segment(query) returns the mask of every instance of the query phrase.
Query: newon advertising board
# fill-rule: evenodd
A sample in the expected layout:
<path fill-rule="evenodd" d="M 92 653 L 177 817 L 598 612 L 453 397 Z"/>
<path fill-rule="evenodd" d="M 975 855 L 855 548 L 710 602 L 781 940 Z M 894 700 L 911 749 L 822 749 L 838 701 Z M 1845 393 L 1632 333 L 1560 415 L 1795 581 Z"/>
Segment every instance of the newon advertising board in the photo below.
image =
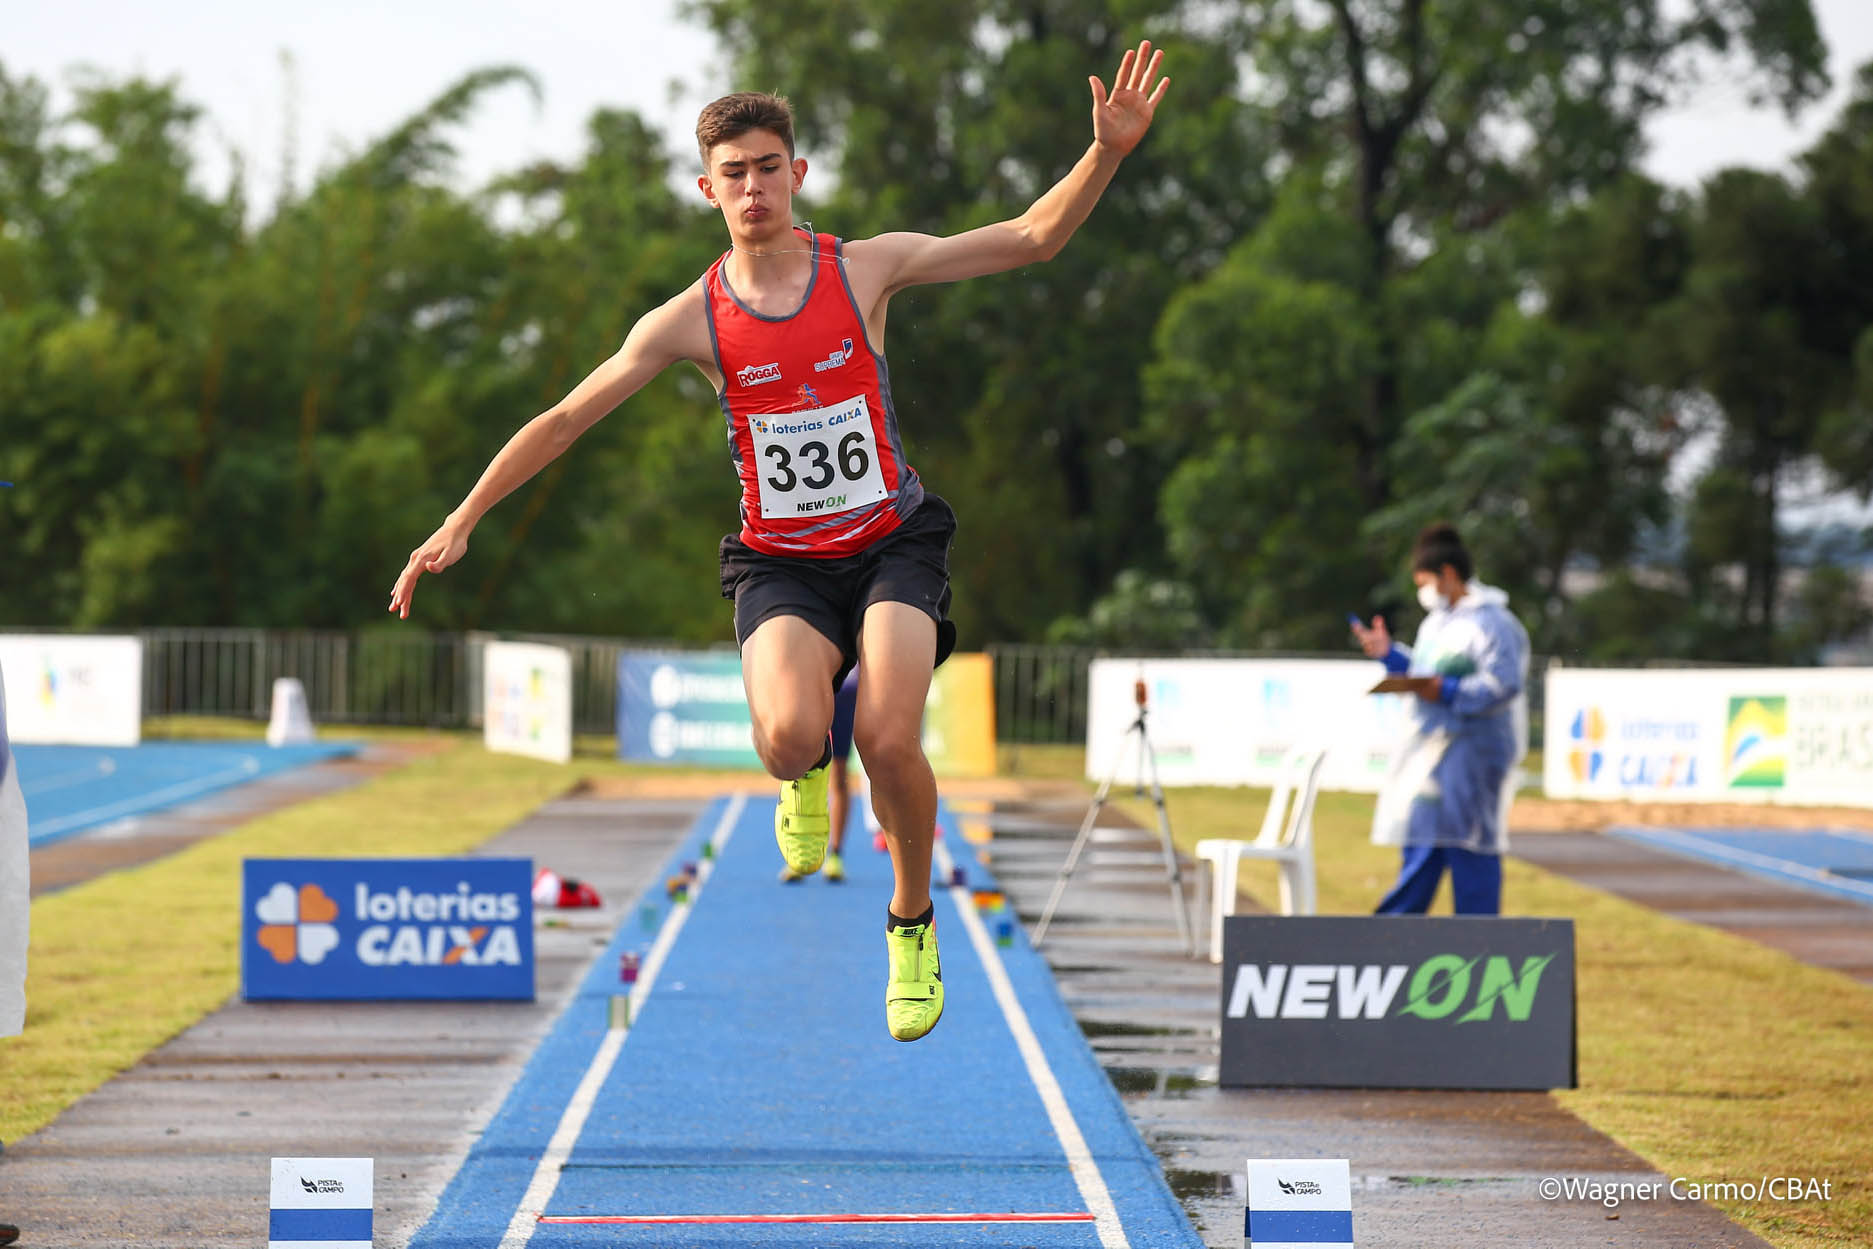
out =
<path fill-rule="evenodd" d="M 1541 1090 L 1576 1086 L 1574 929 L 1571 920 L 1486 917 L 1238 917 L 1225 919 L 1219 1083 L 1228 1086 L 1269 1086 Z"/>

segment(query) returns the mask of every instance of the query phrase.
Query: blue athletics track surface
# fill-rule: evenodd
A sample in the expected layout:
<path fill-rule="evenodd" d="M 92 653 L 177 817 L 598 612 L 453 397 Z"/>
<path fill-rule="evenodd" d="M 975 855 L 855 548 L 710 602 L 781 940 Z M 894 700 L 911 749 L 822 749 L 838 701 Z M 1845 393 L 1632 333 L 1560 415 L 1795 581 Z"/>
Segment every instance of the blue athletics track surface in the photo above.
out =
<path fill-rule="evenodd" d="M 1772 880 L 1873 905 L 1873 834 L 1849 830 L 1800 830 L 1618 827 L 1607 830 L 1612 834 L 1681 855 L 1740 870 Z"/>
<path fill-rule="evenodd" d="M 695 862 L 700 878 L 686 904 L 658 889 L 634 906 L 452 1180 L 411 1249 L 572 1249 L 590 1246 L 779 1247 L 1030 1246 L 1042 1249 L 1201 1245 L 1056 990 L 1050 970 L 1013 924 L 1010 944 L 996 943 L 1002 914 L 980 909 L 971 892 L 994 884 L 971 860 L 967 886 L 933 889 L 947 998 L 945 1015 L 930 1036 L 911 1044 L 890 1040 L 884 1023 L 884 919 L 891 886 L 889 862 L 861 837 L 848 841 L 847 883 L 778 883 L 772 800 L 737 796 L 712 803 L 663 875 Z M 958 838 L 946 814 L 936 874 L 947 883 Z M 630 991 L 630 1025 L 613 1027 L 613 996 Z M 635 987 L 619 984 L 623 955 L 641 958 Z"/>
<path fill-rule="evenodd" d="M 28 811 L 30 846 L 41 846 L 115 820 L 172 806 L 222 789 L 319 760 L 356 752 L 355 744 L 321 743 L 277 747 L 245 742 L 173 742 L 124 747 L 103 747 L 15 744 L 12 749 Z"/>

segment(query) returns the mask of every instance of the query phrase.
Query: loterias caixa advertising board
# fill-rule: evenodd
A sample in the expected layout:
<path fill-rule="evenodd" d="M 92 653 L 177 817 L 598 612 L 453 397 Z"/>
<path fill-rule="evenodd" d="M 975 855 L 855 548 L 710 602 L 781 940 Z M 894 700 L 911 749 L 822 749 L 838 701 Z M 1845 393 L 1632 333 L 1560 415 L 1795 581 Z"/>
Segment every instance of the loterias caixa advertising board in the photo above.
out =
<path fill-rule="evenodd" d="M 246 859 L 243 864 L 242 989 L 247 1000 L 533 999 L 534 963 L 530 859 L 466 857 L 425 859 Z"/>
<path fill-rule="evenodd" d="M 1219 1083 L 1236 1086 L 1272 1086 L 1537 1090 L 1576 1086 L 1575 950 L 1572 920 L 1483 917 L 1245 917 L 1225 919 Z"/>

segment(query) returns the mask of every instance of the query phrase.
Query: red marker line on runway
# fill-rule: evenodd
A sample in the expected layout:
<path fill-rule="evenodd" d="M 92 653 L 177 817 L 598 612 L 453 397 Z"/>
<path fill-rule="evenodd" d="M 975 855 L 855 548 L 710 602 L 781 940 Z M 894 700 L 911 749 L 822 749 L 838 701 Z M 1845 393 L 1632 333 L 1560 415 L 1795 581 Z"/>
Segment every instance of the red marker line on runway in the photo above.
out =
<path fill-rule="evenodd" d="M 1092 1222 L 1096 1216 L 1088 1212 L 1003 1212 L 999 1213 L 832 1213 L 810 1214 L 739 1214 L 539 1216 L 539 1222 L 547 1224 L 657 1225 L 678 1224 L 895 1224 Z"/>

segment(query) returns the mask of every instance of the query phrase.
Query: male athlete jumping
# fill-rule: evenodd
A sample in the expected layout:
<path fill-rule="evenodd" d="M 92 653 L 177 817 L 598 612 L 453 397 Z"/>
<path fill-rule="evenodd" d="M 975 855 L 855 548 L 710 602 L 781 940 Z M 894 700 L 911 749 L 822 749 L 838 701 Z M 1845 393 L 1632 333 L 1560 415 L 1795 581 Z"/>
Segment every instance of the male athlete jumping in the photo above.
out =
<path fill-rule="evenodd" d="M 416 581 L 460 561 L 475 523 L 495 504 L 569 448 L 579 436 L 672 363 L 689 361 L 717 388 L 741 489 L 741 529 L 721 542 L 720 581 L 734 611 L 756 751 L 770 774 L 784 782 L 775 830 L 785 865 L 803 875 L 819 870 L 828 841 L 827 776 L 835 689 L 855 663 L 862 673 L 853 731 L 893 860 L 896 886 L 888 909 L 886 1025 L 899 1041 L 918 1040 L 939 1021 L 944 1001 L 929 885 L 938 792 L 919 737 L 931 672 L 953 649 L 947 562 L 956 519 L 948 505 L 925 489 L 904 455 L 884 352 L 887 306 L 901 289 L 1001 272 L 1054 257 L 1089 214 L 1124 157 L 1141 141 L 1170 80 L 1157 78 L 1162 56 L 1147 41 L 1123 56 L 1110 93 L 1091 77 L 1093 143 L 1071 171 L 1017 218 L 948 237 L 896 232 L 848 242 L 795 226 L 791 205 L 808 169 L 794 154 L 792 115 L 784 99 L 757 93 L 731 94 L 704 107 L 697 126 L 703 197 L 722 212 L 732 247 L 696 283 L 637 321 L 618 352 L 508 441 L 458 508 L 411 556 L 393 588 L 389 609 L 406 619 Z"/>

